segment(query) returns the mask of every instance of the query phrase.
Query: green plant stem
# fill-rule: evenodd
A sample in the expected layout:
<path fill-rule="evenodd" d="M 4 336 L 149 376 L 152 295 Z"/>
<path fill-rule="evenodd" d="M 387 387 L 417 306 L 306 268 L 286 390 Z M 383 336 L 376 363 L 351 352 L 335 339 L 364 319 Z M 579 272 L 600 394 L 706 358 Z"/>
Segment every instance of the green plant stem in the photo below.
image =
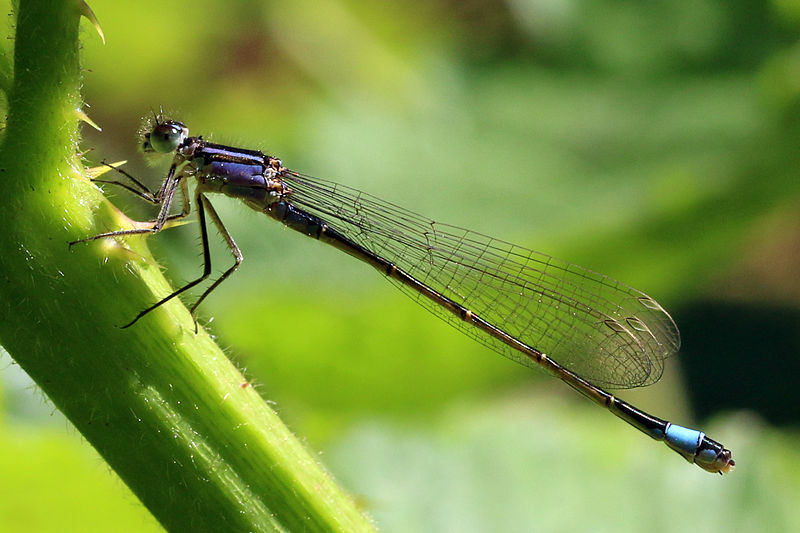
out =
<path fill-rule="evenodd" d="M 77 152 L 79 137 L 75 110 L 81 105 L 78 42 L 81 1 L 21 0 L 17 15 L 13 84 L 9 96 L 9 115 L 0 154 L 0 178 L 5 189 L 0 197 L 0 343 L 99 452 L 164 526 L 171 530 L 212 531 L 371 531 L 370 523 L 268 407 L 203 330 L 195 335 L 194 324 L 185 307 L 176 299 L 127 330 L 118 327 L 170 289 L 140 236 L 122 241 L 105 240 L 68 248 L 68 242 L 102 231 L 131 225 L 86 178 Z M 281 334 L 280 323 L 257 317 L 266 337 Z"/>

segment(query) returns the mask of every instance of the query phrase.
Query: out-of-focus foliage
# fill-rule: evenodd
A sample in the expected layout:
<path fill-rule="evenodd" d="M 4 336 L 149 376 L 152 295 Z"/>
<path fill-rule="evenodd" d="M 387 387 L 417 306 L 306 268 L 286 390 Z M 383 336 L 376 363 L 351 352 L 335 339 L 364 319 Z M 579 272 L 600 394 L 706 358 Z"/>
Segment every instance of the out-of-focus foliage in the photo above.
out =
<path fill-rule="evenodd" d="M 0 527 L 7 532 L 117 531 L 121 529 L 131 531 L 161 531 L 160 525 L 144 509 L 121 481 L 110 473 L 100 457 L 75 434 L 63 425 L 55 427 L 27 426 L 4 423 L 0 435 L 0 445 L 3 451 L 0 461 L 0 471 L 3 480 L 0 486 Z"/>
<path fill-rule="evenodd" d="M 105 47 L 85 25 L 85 109 L 104 132 L 85 131 L 89 161 L 129 159 L 128 170 L 156 187 L 167 161 L 148 167 L 136 153 L 135 133 L 142 116 L 161 106 L 213 141 L 264 149 L 292 168 L 346 183 L 434 218 L 464 226 L 574 261 L 643 289 L 692 322 L 685 347 L 694 359 L 715 361 L 699 388 L 728 409 L 748 409 L 752 395 L 769 396 L 771 388 L 750 382 L 761 366 L 783 369 L 776 381 L 795 375 L 797 336 L 788 330 L 762 353 L 751 317 L 776 303 L 795 311 L 800 301 L 799 209 L 800 9 L 797 3 L 705 0 L 636 3 L 607 0 L 498 0 L 381 2 L 360 0 L 177 3 L 144 1 L 133 4 L 97 0 L 90 2 L 106 33 Z M 724 479 L 705 475 L 571 394 L 490 352 L 427 315 L 363 265 L 222 198 L 214 202 L 247 257 L 241 270 L 209 299 L 201 314 L 258 387 L 317 449 L 331 450 L 329 466 L 358 495 L 386 531 L 528 531 L 537 529 L 676 530 L 690 524 L 700 530 L 792 531 L 800 519 L 794 510 L 800 466 L 792 435 L 764 426 L 755 415 L 732 413 L 704 429 L 733 449 L 739 467 Z M 150 239 L 177 284 L 201 271 L 196 226 L 189 225 Z M 663 385 L 623 394 L 656 414 L 689 423 L 691 409 L 672 360 Z M 742 306 L 726 329 L 752 340 L 746 351 L 718 353 L 703 315 L 692 311 L 700 301 L 736 301 Z M 28 433 L 16 392 L 6 392 L 4 434 Z M 141 218 L 151 216 L 147 208 L 113 191 L 120 204 Z M 229 254 L 221 244 L 213 250 L 218 272 L 228 267 Z M 54 472 L 40 483 L 65 491 L 63 472 Z M 87 506 L 116 509 L 110 500 L 87 496 Z M 27 483 L 8 469 L 0 475 L 11 486 Z M 551 391 L 549 402 L 529 390 Z M 699 411 L 716 415 L 714 406 L 702 405 Z M 58 525 L 58 508 L 46 513 Z"/>

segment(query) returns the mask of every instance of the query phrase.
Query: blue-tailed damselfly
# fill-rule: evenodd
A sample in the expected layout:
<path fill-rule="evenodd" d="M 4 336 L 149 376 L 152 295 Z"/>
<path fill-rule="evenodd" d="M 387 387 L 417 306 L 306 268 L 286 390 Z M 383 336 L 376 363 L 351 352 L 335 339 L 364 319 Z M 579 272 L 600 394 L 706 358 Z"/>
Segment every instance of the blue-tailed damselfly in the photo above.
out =
<path fill-rule="evenodd" d="M 662 441 L 690 462 L 714 474 L 728 472 L 735 464 L 730 451 L 701 432 L 676 425 L 650 415 L 600 388 L 634 388 L 654 383 L 662 375 L 664 358 L 676 352 L 680 343 L 678 329 L 669 314 L 651 297 L 608 277 L 540 253 L 458 227 L 438 223 L 358 190 L 286 169 L 279 159 L 251 150 L 209 143 L 200 137 L 190 137 L 185 125 L 177 121 L 155 117 L 143 136 L 144 151 L 175 155 L 161 188 L 154 194 L 127 172 L 119 171 L 133 181 L 131 185 L 111 180 L 94 181 L 119 185 L 161 207 L 156 219 L 146 228 L 112 231 L 81 240 L 160 232 L 169 221 L 184 218 L 190 211 L 188 180 L 196 179 L 194 198 L 200 224 L 204 258 L 204 274 L 139 313 L 125 328 L 173 298 L 205 280 L 211 272 L 206 213 L 219 230 L 235 258 L 235 263 L 209 286 L 191 308 L 192 314 L 207 295 L 236 270 L 244 257 L 205 194 L 220 193 L 233 197 L 295 230 L 333 246 L 375 267 L 416 301 L 463 332 L 510 359 L 531 367 L 540 367 L 655 440 Z M 178 188 L 183 198 L 181 213 L 169 214 Z"/>

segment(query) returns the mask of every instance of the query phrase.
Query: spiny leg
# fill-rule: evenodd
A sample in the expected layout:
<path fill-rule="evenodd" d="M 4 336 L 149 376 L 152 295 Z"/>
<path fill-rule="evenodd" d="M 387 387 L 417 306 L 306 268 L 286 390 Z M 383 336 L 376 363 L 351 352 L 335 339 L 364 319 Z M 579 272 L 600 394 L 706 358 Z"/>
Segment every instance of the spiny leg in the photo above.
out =
<path fill-rule="evenodd" d="M 205 217 L 203 197 L 201 192 L 196 192 L 195 199 L 197 206 L 198 220 L 200 224 L 204 266 L 203 272 L 201 276 L 178 289 L 159 301 L 138 313 L 134 319 L 120 328 L 124 329 L 130 327 L 147 314 L 172 299 L 207 279 L 211 271 L 211 261 L 207 227 Z M 197 328 L 196 322 L 194 327 Z"/>
<path fill-rule="evenodd" d="M 162 230 L 167 221 L 185 217 L 190 213 L 190 207 L 187 198 L 187 187 L 184 176 L 175 176 L 176 165 L 173 163 L 167 176 L 159 192 L 156 197 L 156 204 L 161 206 L 158 214 L 151 228 L 141 228 L 129 230 L 120 230 L 103 233 L 82 239 L 70 242 L 69 245 L 71 247 L 76 244 L 95 240 L 103 238 L 126 235 L 149 234 L 156 233 Z M 183 209 L 180 214 L 170 215 L 168 213 L 173 201 L 175 193 L 180 184 L 183 196 Z"/>
<path fill-rule="evenodd" d="M 122 187 L 140 197 L 157 205 L 161 203 L 167 190 L 168 186 L 169 176 L 174 173 L 178 164 L 174 161 L 166 179 L 162 183 L 158 191 L 154 193 L 145 185 L 135 177 L 123 169 L 112 165 L 102 161 L 101 163 L 126 177 L 134 183 L 138 189 L 119 181 L 115 180 L 92 179 L 93 182 L 117 185 Z M 184 195 L 184 210 L 187 210 L 188 199 L 188 195 Z"/>
<path fill-rule="evenodd" d="M 139 190 L 125 183 L 115 180 L 92 179 L 92 182 L 97 183 L 110 184 L 119 186 L 151 203 L 158 205 L 162 203 L 166 188 L 167 180 L 165 179 L 157 193 L 153 193 L 142 183 L 132 175 L 120 168 L 111 165 L 103 161 L 102 164 L 120 173 L 129 179 L 141 189 Z M 181 213 L 169 215 L 165 221 L 172 221 L 184 218 L 190 213 L 190 206 L 187 181 L 178 177 L 181 189 L 182 208 Z"/>
<path fill-rule="evenodd" d="M 91 181 L 95 183 L 99 183 L 117 185 L 142 198 L 154 204 L 159 204 L 161 200 L 158 197 L 158 193 L 155 194 L 150 191 L 149 188 L 128 172 L 120 168 L 107 163 L 106 161 L 101 161 L 102 165 L 106 166 L 128 178 L 132 182 L 136 185 L 136 188 L 117 180 L 107 180 L 94 178 Z M 163 182 L 162 184 L 162 188 L 159 192 L 163 192 Z"/>
<path fill-rule="evenodd" d="M 179 180 L 179 184 L 181 191 L 182 207 L 181 212 L 168 216 L 165 221 L 165 228 L 167 223 L 185 218 L 190 214 L 191 210 L 189 198 L 188 181 L 184 178 Z"/>
<path fill-rule="evenodd" d="M 220 276 L 211 286 L 206 289 L 190 309 L 191 314 L 194 315 L 196 309 L 204 299 L 226 279 L 240 266 L 243 260 L 243 254 L 222 222 L 210 201 L 204 196 L 200 196 L 200 200 L 208 211 L 211 218 L 218 230 L 225 240 L 231 252 L 234 257 L 235 263 Z M 197 327 L 196 321 L 195 326 Z"/>

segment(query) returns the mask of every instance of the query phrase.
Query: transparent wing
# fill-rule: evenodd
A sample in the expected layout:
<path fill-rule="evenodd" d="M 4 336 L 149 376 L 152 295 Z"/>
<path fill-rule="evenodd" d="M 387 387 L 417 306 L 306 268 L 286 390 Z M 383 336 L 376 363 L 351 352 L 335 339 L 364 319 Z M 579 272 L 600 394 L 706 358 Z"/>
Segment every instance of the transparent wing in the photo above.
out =
<path fill-rule="evenodd" d="M 462 228 L 439 223 L 352 188 L 318 178 L 286 171 L 280 176 L 291 189 L 287 201 L 317 216 L 351 240 L 394 264 L 405 272 L 531 347 L 545 353 L 557 362 L 598 386 L 614 388 L 629 388 L 652 384 L 662 376 L 664 358 L 676 352 L 680 344 L 679 332 L 672 318 L 657 302 L 643 293 L 606 276 L 537 252 Z M 492 336 L 464 321 L 412 289 L 391 279 L 405 292 L 426 308 L 458 329 L 505 356 L 526 366 L 537 367 L 529 358 Z"/>

